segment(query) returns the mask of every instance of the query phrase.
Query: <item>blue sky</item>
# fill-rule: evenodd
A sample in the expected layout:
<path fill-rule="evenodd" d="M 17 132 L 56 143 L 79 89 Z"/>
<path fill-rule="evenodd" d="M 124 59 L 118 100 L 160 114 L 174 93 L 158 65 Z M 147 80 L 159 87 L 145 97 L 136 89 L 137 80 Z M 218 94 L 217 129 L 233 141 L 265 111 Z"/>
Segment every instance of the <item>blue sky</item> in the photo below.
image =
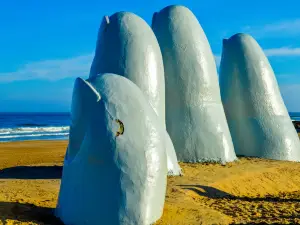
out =
<path fill-rule="evenodd" d="M 239 31 L 251 34 L 260 44 L 268 57 L 277 77 L 282 94 L 289 111 L 300 111 L 299 93 L 300 89 L 300 16 L 299 12 L 300 0 L 272 1 L 253 0 L 249 1 L 233 0 L 220 0 L 206 1 L 192 0 L 178 1 L 156 0 L 138 1 L 128 0 L 100 1 L 88 0 L 84 1 L 54 0 L 43 1 L 37 0 L 10 0 L 0 2 L 0 25 L 1 29 L 0 42 L 0 111 L 69 111 L 74 79 L 79 76 L 86 77 L 88 73 L 93 56 L 98 29 L 102 16 L 112 14 L 118 11 L 130 11 L 142 17 L 150 24 L 153 13 L 168 5 L 179 4 L 189 7 L 198 18 L 207 36 L 217 61 L 220 59 L 223 38 L 228 38 Z"/>

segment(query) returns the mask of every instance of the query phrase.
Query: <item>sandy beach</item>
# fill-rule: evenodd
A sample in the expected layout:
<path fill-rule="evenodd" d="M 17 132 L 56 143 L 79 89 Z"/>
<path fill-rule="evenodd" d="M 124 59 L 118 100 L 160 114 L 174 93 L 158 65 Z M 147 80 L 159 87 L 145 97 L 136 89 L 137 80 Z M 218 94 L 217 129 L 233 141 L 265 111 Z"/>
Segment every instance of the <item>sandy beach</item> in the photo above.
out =
<path fill-rule="evenodd" d="M 164 213 L 163 217 L 156 223 L 160 225 L 223 224 L 258 224 L 263 222 L 270 224 L 295 224 L 300 223 L 300 163 L 269 160 L 253 158 L 240 158 L 239 161 L 225 165 L 207 164 L 180 164 L 185 176 L 177 177 L 169 177 Z M 0 143 L 0 219 L 3 224 L 61 224 L 52 214 L 53 210 L 56 206 L 62 169 L 62 163 L 68 141 L 25 141 L 19 142 Z"/>

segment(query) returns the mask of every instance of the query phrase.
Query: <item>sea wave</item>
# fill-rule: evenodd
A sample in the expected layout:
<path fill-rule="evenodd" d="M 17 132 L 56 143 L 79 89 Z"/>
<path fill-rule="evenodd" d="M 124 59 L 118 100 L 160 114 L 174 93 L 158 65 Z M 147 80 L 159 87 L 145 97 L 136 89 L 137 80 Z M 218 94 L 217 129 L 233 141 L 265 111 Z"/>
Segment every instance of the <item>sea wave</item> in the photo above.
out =
<path fill-rule="evenodd" d="M 32 137 L 47 136 L 67 136 L 70 134 L 66 133 L 55 133 L 51 134 L 49 133 L 47 134 L 35 134 L 19 135 L 13 135 L 1 136 L 0 139 L 3 138 L 17 138 Z"/>
<path fill-rule="evenodd" d="M 10 134 L 17 134 L 34 133 L 48 133 L 65 132 L 69 132 L 69 126 L 61 126 L 59 127 L 25 127 L 7 128 L 0 128 L 0 137 L 1 135 Z"/>
<path fill-rule="evenodd" d="M 53 126 L 51 127 L 27 127 L 5 128 L 0 128 L 0 142 L 8 141 L 25 140 L 46 140 L 67 139 L 69 134 L 69 126 L 61 126 L 57 127 Z"/>

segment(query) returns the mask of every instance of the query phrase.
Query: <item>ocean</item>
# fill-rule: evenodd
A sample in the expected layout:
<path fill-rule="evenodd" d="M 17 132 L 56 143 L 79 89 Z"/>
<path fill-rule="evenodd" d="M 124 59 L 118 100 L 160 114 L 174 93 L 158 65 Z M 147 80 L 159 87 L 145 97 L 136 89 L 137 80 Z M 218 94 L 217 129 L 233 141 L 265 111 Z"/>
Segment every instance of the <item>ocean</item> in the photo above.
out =
<path fill-rule="evenodd" d="M 57 140 L 68 139 L 69 132 L 70 118 L 70 113 L 0 113 L 0 142 L 20 141 L 27 140 Z"/>
<path fill-rule="evenodd" d="M 291 118 L 291 119 L 296 121 L 300 121 L 300 112 L 291 112 L 289 113 Z"/>
<path fill-rule="evenodd" d="M 69 132 L 70 118 L 70 113 L 0 113 L 0 142 L 22 141 L 25 140 L 59 140 L 68 139 Z M 291 112 L 290 115 L 292 120 L 300 121 L 300 112 Z"/>

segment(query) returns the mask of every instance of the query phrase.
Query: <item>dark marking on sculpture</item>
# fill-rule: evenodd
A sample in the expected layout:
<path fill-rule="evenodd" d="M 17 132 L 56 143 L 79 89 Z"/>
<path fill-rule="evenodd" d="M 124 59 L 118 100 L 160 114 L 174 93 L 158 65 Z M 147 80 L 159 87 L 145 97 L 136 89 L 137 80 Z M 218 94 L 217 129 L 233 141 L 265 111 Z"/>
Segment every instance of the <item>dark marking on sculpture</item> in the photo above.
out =
<path fill-rule="evenodd" d="M 116 138 L 117 137 L 121 135 L 123 135 L 124 131 L 124 125 L 122 121 L 118 119 L 114 120 L 119 124 L 119 128 L 116 134 Z"/>

